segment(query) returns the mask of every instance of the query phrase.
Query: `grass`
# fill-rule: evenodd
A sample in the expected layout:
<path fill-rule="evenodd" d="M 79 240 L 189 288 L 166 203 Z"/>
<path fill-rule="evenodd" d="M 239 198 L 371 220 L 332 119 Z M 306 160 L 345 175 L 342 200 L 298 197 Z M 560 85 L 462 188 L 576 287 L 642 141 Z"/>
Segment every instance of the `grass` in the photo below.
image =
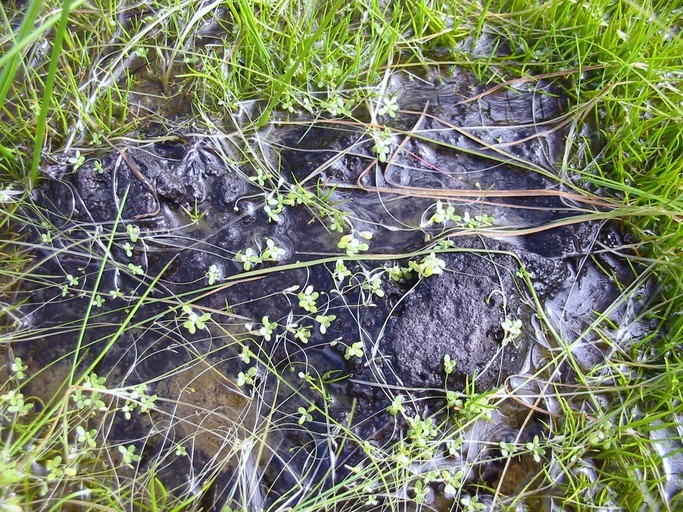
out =
<path fill-rule="evenodd" d="M 133 5 L 112 0 L 0 5 L 0 167 L 2 351 L 8 363 L 0 378 L 0 506 L 7 510 L 187 510 L 212 509 L 217 488 L 233 510 L 429 510 L 433 487 L 450 496 L 461 510 L 483 510 L 485 501 L 511 511 L 525 503 L 530 509 L 677 510 L 683 503 L 676 466 L 681 451 L 683 304 L 683 205 L 681 17 L 683 6 L 673 2 L 548 2 L 356 1 L 307 2 L 302 0 L 156 3 Z M 536 312 L 550 347 L 542 365 L 521 384 L 511 379 L 495 390 L 407 389 L 379 379 L 377 391 L 390 406 L 355 425 L 353 417 L 339 418 L 334 396 L 344 377 L 308 361 L 306 342 L 338 314 L 332 296 L 342 296 L 349 311 L 370 307 L 387 278 L 439 279 L 444 255 L 455 249 L 431 243 L 409 255 L 375 253 L 367 222 L 338 201 L 337 191 L 317 183 L 321 168 L 296 185 L 283 182 L 269 130 L 329 126 L 329 119 L 362 133 L 378 160 L 391 162 L 407 139 L 437 140 L 427 130 L 391 127 L 392 114 L 406 114 L 393 99 L 395 75 L 403 71 L 419 81 L 432 72 L 473 74 L 484 89 L 460 100 L 469 104 L 496 92 L 554 79 L 566 90 L 567 104 L 561 121 L 568 133 L 564 153 L 550 176 L 585 203 L 569 221 L 618 221 L 630 235 L 621 248 L 640 276 L 612 305 L 614 312 L 632 308 L 633 325 L 618 325 L 608 310 L 573 340 L 564 338 L 536 300 Z M 307 260 L 280 264 L 279 242 L 263 238 L 227 257 L 224 248 L 206 245 L 209 252 L 233 260 L 234 275 L 211 269 L 193 292 L 174 289 L 169 275 L 175 260 L 153 267 L 154 244 L 186 244 L 183 232 L 205 223 L 201 205 L 187 205 L 183 229 L 136 232 L 123 207 L 106 222 L 75 222 L 36 199 L 42 176 L 81 166 L 117 145 L 189 133 L 205 133 L 217 139 L 215 154 L 255 189 L 252 199 L 274 222 L 289 209 L 306 208 L 338 245 Z M 236 314 L 244 304 L 219 305 L 210 301 L 228 289 L 282 276 L 300 288 L 271 293 L 290 301 L 292 317 L 249 319 Z M 445 234 L 500 235 L 501 228 L 476 215 L 475 199 L 491 199 L 491 191 L 471 192 L 472 216 L 464 220 L 444 207 L 464 199 L 453 192 L 373 190 L 387 201 L 396 193 L 434 199 L 423 219 L 450 226 Z M 51 329 L 34 327 L 23 315 L 36 297 L 49 297 L 49 304 L 78 300 L 83 314 Z M 515 403 L 521 405 L 520 425 L 531 426 L 542 416 L 543 431 L 536 437 L 487 442 L 486 426 L 501 420 Z M 45 337 L 67 337 L 74 343 L 43 367 L 13 353 Z M 97 376 L 98 363 L 122 356 L 119 348 L 152 333 L 162 345 L 140 346 L 132 367 Z M 164 351 L 178 350 L 180 363 L 147 382 L 136 382 L 135 369 L 163 357 Z M 598 338 L 607 357 L 590 370 L 576 360 L 576 346 Z M 378 445 L 363 439 L 362 427 L 387 414 L 393 441 Z M 503 147 L 476 139 L 472 130 L 450 125 L 473 143 L 493 163 L 511 159 Z M 349 364 L 371 362 L 378 348 L 364 339 L 341 350 Z M 328 265 L 330 289 L 309 289 L 301 279 Z M 280 364 L 278 350 L 298 339 L 293 373 Z M 81 275 L 65 274 L 53 263 L 71 257 L 87 262 Z M 492 457 L 502 466 L 502 477 L 491 483 L 476 483 Z M 291 438 L 302 439 L 299 459 L 284 460 L 280 448 Z M 277 495 L 262 482 L 282 479 L 290 490 Z M 528 476 L 513 490 L 507 486 L 521 466 Z M 570 367 L 575 378 L 561 384 L 552 376 Z M 625 343 L 630 328 L 646 325 L 648 331 Z M 109 273 L 115 269 L 126 287 L 110 287 Z M 373 265 L 412 259 L 389 272 Z M 359 146 L 339 151 L 338 159 L 362 151 Z M 655 297 L 638 311 L 638 295 Z M 547 173 L 517 156 L 517 165 Z M 514 324 L 508 319 L 506 337 L 514 343 Z M 206 394 L 224 397 L 211 403 Z"/>

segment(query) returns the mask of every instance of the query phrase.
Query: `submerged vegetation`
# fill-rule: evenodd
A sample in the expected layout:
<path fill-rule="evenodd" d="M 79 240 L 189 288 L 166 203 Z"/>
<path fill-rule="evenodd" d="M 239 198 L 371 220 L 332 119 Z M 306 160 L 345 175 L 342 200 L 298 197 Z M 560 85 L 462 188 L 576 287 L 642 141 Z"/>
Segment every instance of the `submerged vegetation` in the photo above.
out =
<path fill-rule="evenodd" d="M 338 510 L 676 510 L 683 506 L 683 403 L 680 381 L 683 370 L 683 183 L 682 4 L 674 2 L 589 1 L 518 1 L 238 0 L 131 3 L 114 0 L 34 1 L 1 4 L 0 103 L 0 288 L 0 353 L 6 362 L 0 376 L 0 507 L 4 510 Z M 397 157 L 410 137 L 453 150 L 430 130 L 396 122 L 435 116 L 403 104 L 399 83 L 440 83 L 461 75 L 471 78 L 448 98 L 467 106 L 502 91 L 528 91 L 558 99 L 556 119 L 531 123 L 536 134 L 562 133 L 563 146 L 551 171 L 507 150 L 511 141 L 487 137 L 482 126 L 446 126 L 479 146 L 455 148 L 537 173 L 556 185 L 551 192 L 574 206 L 573 216 L 533 226 L 507 225 L 481 206 L 498 191 L 477 182 L 464 199 L 449 191 L 404 186 L 403 194 L 425 199 L 414 223 L 362 219 L 339 198 L 345 184 L 325 181 L 322 167 L 306 176 L 286 176 L 277 152 L 288 144 L 267 134 L 288 129 L 302 139 L 309 129 L 361 134 L 363 142 L 339 149 L 330 163 L 363 155 L 367 164 L 353 186 L 389 203 L 395 184 L 363 181 Z M 553 340 L 533 373 L 485 390 L 474 377 L 457 384 L 457 353 L 431 354 L 440 368 L 441 388 L 379 383 L 383 409 L 367 412 L 355 402 L 342 411 L 339 390 L 350 374 L 327 369 L 306 352 L 350 316 L 361 331 L 361 309 L 380 308 L 395 285 L 416 291 L 418 282 L 443 279 L 455 253 L 466 251 L 494 256 L 498 273 L 524 290 L 534 314 L 519 319 L 504 296 L 500 350 L 523 346 L 532 327 Z M 584 220 L 618 226 L 625 238 L 611 247 L 597 239 L 594 251 L 618 255 L 633 272 L 632 282 L 611 281 L 622 293 L 572 340 L 549 321 L 524 263 L 504 246 L 459 248 L 453 242 L 463 235 L 490 238 L 524 236 Z M 204 201 L 178 199 L 175 225 L 152 225 L 166 206 L 160 198 L 161 180 L 152 184 L 136 163 L 132 146 L 155 147 L 173 159 L 176 140 L 196 138 L 213 145 L 210 157 L 242 180 L 233 200 L 236 215 L 261 214 L 265 224 L 277 226 L 290 211 L 303 211 L 326 237 L 325 251 L 300 254 L 258 227 L 236 250 L 202 242 L 225 220 Z M 110 214 L 75 223 L 41 185 L 81 171 L 97 178 L 129 167 L 132 183 Z M 340 337 L 329 340 L 339 363 L 365 376 L 378 357 L 380 343 Z M 193 246 L 216 257 L 181 284 L 166 277 L 181 256 L 162 259 L 160 248 Z M 254 297 L 226 295 L 240 290 L 276 297 L 289 310 L 244 316 Z M 424 245 L 394 255 L 378 238 L 381 228 L 417 237 Z M 355 415 L 370 423 L 382 417 L 392 442 L 375 443 L 356 429 Z M 518 435 L 487 441 L 486 426 L 508 416 L 519 416 Z M 576 360 L 576 348 L 587 339 L 605 354 L 590 368 Z M 186 353 L 151 379 L 135 380 L 164 353 Z M 278 448 L 296 437 L 303 462 L 285 459 Z M 259 282 L 279 276 L 287 283 L 280 289 L 259 288 Z M 62 303 L 69 313 L 36 323 Z M 150 198 L 139 210 L 132 209 L 129 195 Z M 111 363 L 131 352 L 131 368 Z M 499 471 L 494 477 L 479 478 L 494 462 Z M 627 326 L 614 319 L 616 310 L 627 311 Z M 279 365 L 280 349 L 297 364 Z M 155 337 L 159 345 L 144 346 L 145 335 Z M 87 209 L 85 196 L 72 210 Z"/>

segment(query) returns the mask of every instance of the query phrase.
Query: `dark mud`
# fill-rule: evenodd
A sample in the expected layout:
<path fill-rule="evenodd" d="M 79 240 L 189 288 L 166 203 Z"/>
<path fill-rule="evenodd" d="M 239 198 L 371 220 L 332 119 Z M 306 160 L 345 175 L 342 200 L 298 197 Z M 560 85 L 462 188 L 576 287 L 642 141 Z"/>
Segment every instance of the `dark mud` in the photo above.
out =
<path fill-rule="evenodd" d="M 325 120 L 300 125 L 281 121 L 269 130 L 240 137 L 219 132 L 200 135 L 179 134 L 93 153 L 80 168 L 53 166 L 35 195 L 35 210 L 25 212 L 40 226 L 25 236 L 40 245 L 34 252 L 36 278 L 20 293 L 25 329 L 41 329 L 40 341 L 17 341 L 13 349 L 33 368 L 47 367 L 60 356 L 107 377 L 107 386 L 120 388 L 150 381 L 148 391 L 161 397 L 156 413 L 127 420 L 118 413 L 111 419 L 110 439 L 135 443 L 143 455 L 142 466 L 163 460 L 158 476 L 177 492 L 193 492 L 204 480 L 217 479 L 206 499 L 208 508 L 233 500 L 249 503 L 250 509 L 298 502 L 316 481 L 328 489 L 364 457 L 353 443 L 338 444 L 320 410 L 376 446 L 386 447 L 401 438 L 406 424 L 385 412 L 395 394 L 406 393 L 422 404 L 420 410 L 406 402 L 408 414 L 443 411 L 446 392 L 491 391 L 541 368 L 557 347 L 572 344 L 579 363 L 590 369 L 604 358 L 604 345 L 589 326 L 605 311 L 616 330 L 632 321 L 621 293 L 638 277 L 623 254 L 623 234 L 610 224 L 570 222 L 552 229 L 534 229 L 599 207 L 581 197 L 555 170 L 564 146 L 563 102 L 559 87 L 548 82 L 495 92 L 470 103 L 462 100 L 482 91 L 467 77 L 415 81 L 397 78 L 391 83 L 401 108 L 394 119 L 382 119 L 392 130 L 389 162 L 375 162 L 373 133 L 360 126 Z M 527 409 L 507 403 L 489 422 L 473 424 L 459 456 L 439 462 L 444 467 L 467 468 L 469 482 L 495 486 L 501 472 L 495 451 L 481 445 L 542 435 L 542 415 L 523 422 Z M 350 274 L 341 281 L 335 274 L 336 260 L 346 255 L 337 245 L 342 234 L 329 228 L 339 218 L 345 233 L 371 232 L 369 257 L 344 258 Z M 415 272 L 390 280 L 388 269 L 421 261 L 432 253 L 443 261 L 443 274 L 420 278 Z M 255 262 L 250 274 L 236 258 L 250 248 L 262 255 L 269 239 L 285 252 L 274 261 Z M 533 477 L 534 463 L 523 459 L 502 488 L 512 494 Z M 207 326 L 190 334 L 183 305 L 212 314 Z M 432 220 L 439 200 L 465 220 L 440 224 Z M 316 313 L 302 308 L 297 295 L 310 286 L 319 294 Z M 99 295 L 77 354 L 75 339 L 88 305 Z M 282 203 L 292 190 L 319 194 L 306 205 Z M 573 372 L 569 365 L 543 377 L 571 383 Z M 490 216 L 498 233 L 478 233 L 477 217 Z M 437 508 L 452 506 L 436 485 L 428 500 Z M 238 375 L 255 367 L 250 384 L 237 386 Z M 177 444 L 184 445 L 192 457 L 170 457 Z M 316 315 L 336 316 L 324 332 Z M 362 355 L 347 357 L 347 348 L 361 342 Z M 456 362 L 452 373 L 445 375 L 444 355 Z M 260 332 L 266 320 L 278 323 L 267 336 Z M 238 480 L 246 467 L 255 478 L 250 483 Z M 295 336 L 303 327 L 309 330 L 306 342 Z M 312 415 L 302 428 L 301 407 Z M 152 423 L 162 433 L 144 436 Z M 218 460 L 216 473 L 203 471 Z"/>

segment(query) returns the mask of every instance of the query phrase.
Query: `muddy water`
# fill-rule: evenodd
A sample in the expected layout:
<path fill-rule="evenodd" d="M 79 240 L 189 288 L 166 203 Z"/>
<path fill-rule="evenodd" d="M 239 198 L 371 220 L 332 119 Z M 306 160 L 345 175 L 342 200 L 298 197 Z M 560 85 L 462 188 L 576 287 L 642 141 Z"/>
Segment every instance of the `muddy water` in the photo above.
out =
<path fill-rule="evenodd" d="M 401 108 L 394 117 L 378 118 L 391 129 L 388 162 L 378 162 L 372 150 L 377 134 L 358 124 L 332 120 L 278 121 L 266 130 L 239 136 L 231 126 L 190 134 L 175 134 L 139 143 L 117 142 L 118 151 L 107 149 L 92 154 L 80 168 L 53 166 L 35 197 L 35 209 L 27 214 L 52 223 L 51 240 L 36 250 L 36 278 L 22 293 L 25 329 L 43 329 L 40 341 L 17 341 L 14 349 L 35 369 L 62 357 L 107 377 L 107 386 L 121 388 L 148 382 L 148 392 L 160 396 L 156 413 L 127 420 L 118 414 L 111 420 L 110 441 L 133 442 L 143 454 L 142 465 L 159 464 L 158 476 L 178 494 L 194 492 L 208 481 L 215 480 L 204 500 L 209 509 L 228 502 L 248 508 L 283 507 L 309 498 L 313 488 L 330 489 L 364 459 L 360 445 L 338 437 L 342 425 L 374 447 L 387 449 L 405 435 L 406 422 L 385 412 L 397 393 L 405 396 L 407 414 L 432 413 L 446 422 L 445 391 L 497 391 L 491 398 L 501 404 L 489 421 L 477 421 L 464 428 L 461 449 L 411 469 L 418 475 L 435 468 L 465 471 L 467 485 L 485 502 L 496 489 L 508 496 L 537 485 L 538 464 L 523 456 L 502 468 L 498 442 L 526 442 L 544 433 L 544 412 L 553 404 L 526 404 L 503 390 L 531 388 L 527 376 L 570 384 L 576 369 L 570 364 L 547 364 L 560 347 L 567 347 L 584 372 L 600 364 L 606 353 L 598 329 L 588 329 L 605 312 L 625 346 L 646 329 L 632 327 L 640 302 L 621 300 L 622 294 L 639 277 L 625 259 L 624 236 L 614 225 L 580 221 L 579 215 L 605 208 L 597 199 L 581 195 L 559 169 L 568 128 L 560 86 L 544 82 L 495 91 L 468 102 L 484 90 L 465 75 L 418 78 L 397 74 L 389 85 Z M 344 233 L 370 232 L 369 255 L 345 262 L 350 274 L 341 281 L 334 275 L 340 237 L 320 211 L 342 220 Z M 415 274 L 392 281 L 385 269 L 423 260 L 431 250 L 444 263 L 444 274 L 421 279 Z M 251 275 L 235 257 L 250 248 L 262 254 L 269 240 L 284 251 L 276 261 L 256 262 Z M 278 203 L 297 185 L 327 198 L 316 206 Z M 426 496 L 427 506 L 449 510 L 454 500 L 436 483 Z M 85 310 L 95 293 L 102 299 L 94 308 L 77 355 L 74 342 Z M 317 312 L 305 311 L 296 295 L 310 286 L 318 293 Z M 192 334 L 185 325 L 190 314 L 182 306 L 212 317 Z M 450 207 L 460 220 L 430 223 L 438 209 Z M 412 490 L 396 486 L 393 498 L 413 502 Z M 447 376 L 442 359 L 447 353 L 456 364 Z M 316 315 L 336 316 L 323 331 Z M 362 354 L 346 358 L 348 348 L 360 342 Z M 40 227 L 30 234 L 38 242 L 49 228 Z M 519 320 L 517 336 L 502 326 Z M 264 335 L 264 317 L 278 325 Z M 541 510 L 551 505 L 539 499 L 529 505 Z M 170 456 L 181 445 L 190 456 Z M 371 112 L 357 111 L 358 119 L 371 120 Z M 236 382 L 251 369 L 246 386 Z M 303 326 L 308 339 L 295 338 Z M 338 424 L 326 422 L 322 410 Z"/>

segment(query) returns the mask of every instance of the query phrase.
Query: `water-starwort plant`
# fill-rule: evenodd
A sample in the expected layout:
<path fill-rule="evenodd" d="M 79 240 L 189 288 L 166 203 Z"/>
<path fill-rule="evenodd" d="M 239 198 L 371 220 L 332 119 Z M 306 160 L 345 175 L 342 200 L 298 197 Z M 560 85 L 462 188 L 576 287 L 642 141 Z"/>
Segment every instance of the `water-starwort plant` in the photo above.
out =
<path fill-rule="evenodd" d="M 341 237 L 338 243 L 338 247 L 344 250 L 348 256 L 354 256 L 358 254 L 369 250 L 369 244 L 363 240 L 370 240 L 373 235 L 369 232 L 362 232 L 358 233 L 352 233 L 344 235 Z"/>
<path fill-rule="evenodd" d="M 318 309 L 316 302 L 320 296 L 319 292 L 315 291 L 313 286 L 309 285 L 302 291 L 297 294 L 297 297 L 299 301 L 299 306 L 308 312 L 312 313 L 316 313 Z"/>
<path fill-rule="evenodd" d="M 211 313 L 205 312 L 200 314 L 196 312 L 188 305 L 182 305 L 182 311 L 186 317 L 186 319 L 183 323 L 183 327 L 191 334 L 195 334 L 199 330 L 205 329 L 208 321 L 211 320 Z"/>

